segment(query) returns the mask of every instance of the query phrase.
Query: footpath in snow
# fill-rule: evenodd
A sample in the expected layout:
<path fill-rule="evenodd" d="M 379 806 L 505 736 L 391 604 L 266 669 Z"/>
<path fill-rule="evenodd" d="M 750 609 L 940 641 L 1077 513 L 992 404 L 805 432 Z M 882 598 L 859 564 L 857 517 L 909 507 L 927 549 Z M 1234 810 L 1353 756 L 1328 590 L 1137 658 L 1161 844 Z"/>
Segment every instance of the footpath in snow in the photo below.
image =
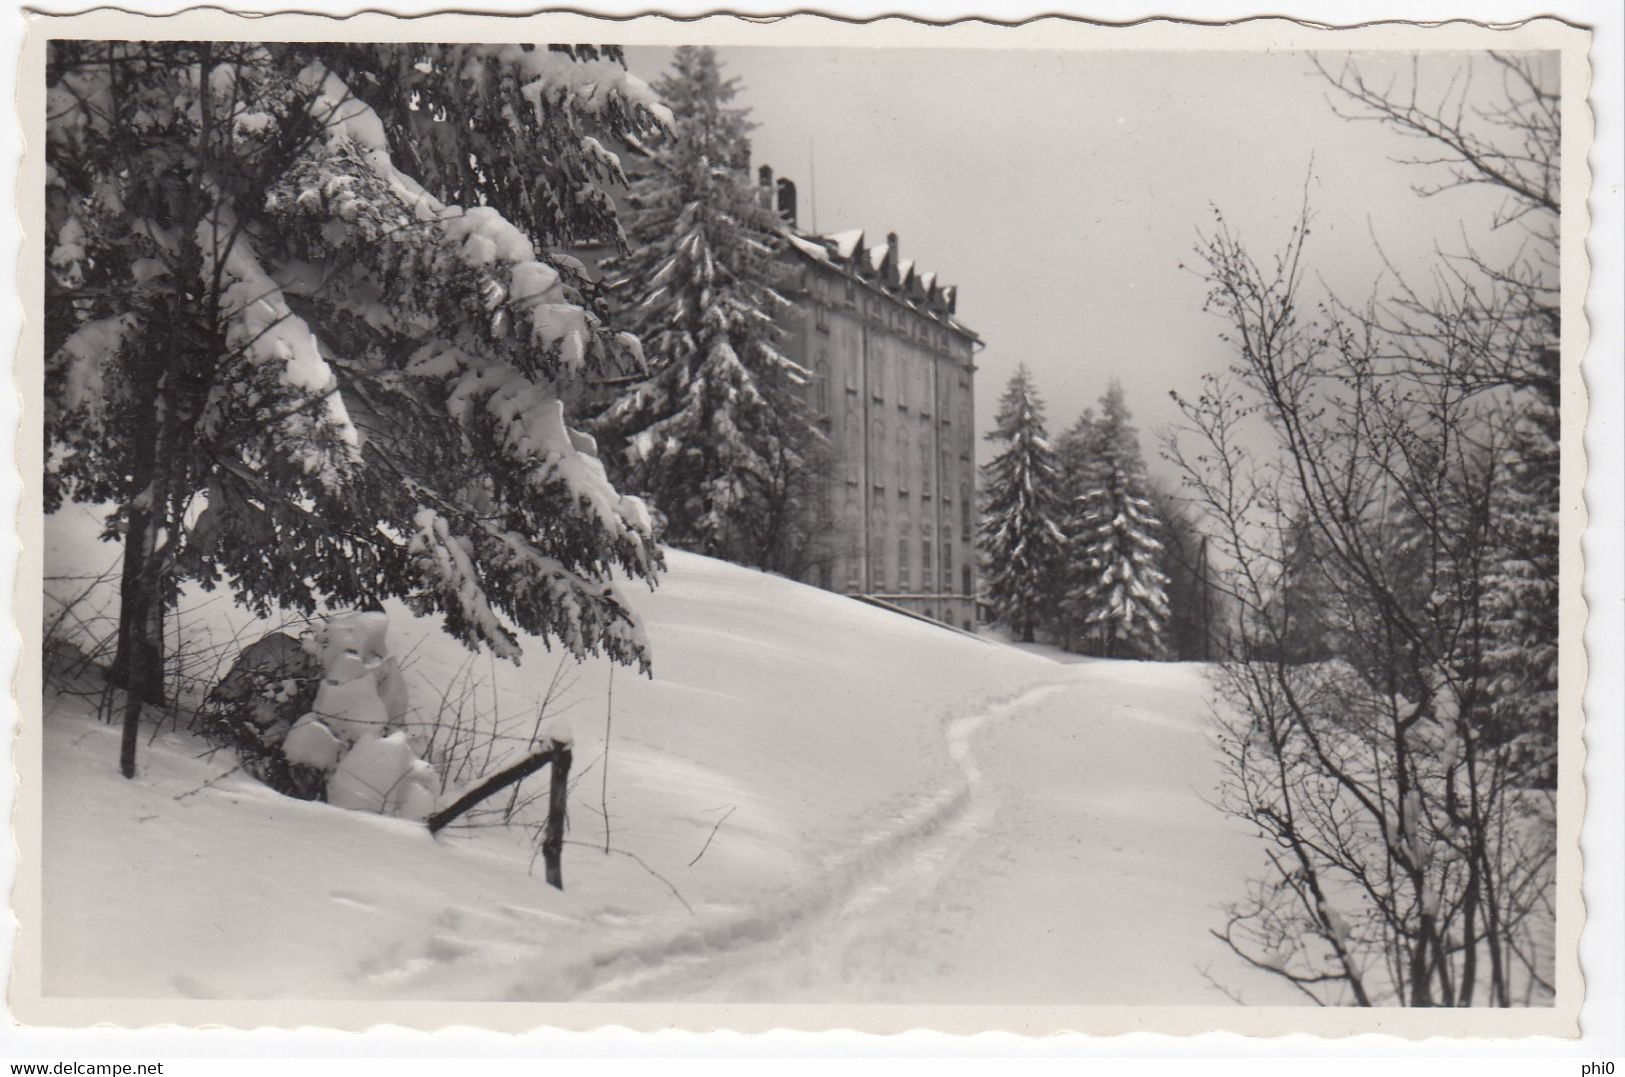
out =
<path fill-rule="evenodd" d="M 419 825 L 282 799 L 182 732 L 167 728 L 145 745 L 136 782 L 116 776 L 116 730 L 95 721 L 94 698 L 62 690 L 45 700 L 44 991 L 76 996 L 1096 1003 L 1225 1003 L 1209 975 L 1250 1002 L 1291 1002 L 1270 979 L 1240 966 L 1208 932 L 1260 853 L 1251 835 L 1207 805 L 1218 776 L 1198 669 L 1172 665 L 1065 661 L 941 630 L 824 592 L 695 556 L 676 554 L 657 592 L 628 589 L 654 644 L 654 679 L 617 671 L 600 662 L 566 663 L 541 724 L 569 721 L 577 747 L 563 893 L 543 884 L 528 833 L 516 828 L 472 828 L 432 838 Z M 533 641 L 521 668 L 470 656 L 427 621 L 393 609 L 392 646 L 405 660 L 421 722 L 454 708 L 500 732 L 494 759 L 530 736 L 560 660 Z M 264 631 L 216 593 L 183 601 L 180 641 L 201 651 Z M 50 522 L 48 563 L 68 577 L 109 561 L 90 516 L 71 509 Z M 64 578 L 47 582 L 50 593 L 83 597 L 71 620 L 87 633 L 106 626 L 111 591 Z"/>

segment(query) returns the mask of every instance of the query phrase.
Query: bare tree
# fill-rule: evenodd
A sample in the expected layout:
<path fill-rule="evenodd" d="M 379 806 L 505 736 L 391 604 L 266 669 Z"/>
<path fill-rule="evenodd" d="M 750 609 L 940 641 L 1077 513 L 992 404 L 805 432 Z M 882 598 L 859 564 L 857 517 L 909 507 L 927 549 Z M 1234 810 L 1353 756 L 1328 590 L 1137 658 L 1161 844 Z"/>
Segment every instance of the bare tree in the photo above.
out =
<path fill-rule="evenodd" d="M 1509 258 L 1495 263 L 1472 248 L 1438 257 L 1431 287 L 1414 287 L 1395 274 L 1391 293 L 1357 307 L 1308 295 L 1310 216 L 1307 205 L 1282 252 L 1260 264 L 1220 218 L 1199 246 L 1200 271 L 1238 361 L 1181 404 L 1188 427 L 1168 448 L 1208 521 L 1238 622 L 1220 678 L 1219 737 L 1227 768 L 1222 807 L 1259 828 L 1271 867 L 1234 903 L 1218 936 L 1252 965 L 1273 971 L 1319 1004 L 1506 1005 L 1549 997 L 1555 807 L 1550 778 L 1555 727 L 1555 634 L 1543 639 L 1537 626 L 1556 615 L 1555 540 L 1533 521 L 1555 517 L 1557 369 L 1557 97 L 1540 58 L 1493 56 L 1500 96 L 1481 105 L 1466 68 L 1425 102 L 1420 71 L 1403 88 L 1374 86 L 1352 62 L 1336 69 L 1317 61 L 1345 115 L 1389 124 L 1429 147 L 1413 161 L 1443 178 L 1418 189 L 1428 197 L 1469 184 L 1489 184 L 1507 196 L 1489 226 L 1524 230 Z M 1294 653 L 1282 592 L 1292 584 L 1306 530 L 1331 655 L 1310 661 Z"/>
<path fill-rule="evenodd" d="M 746 478 L 758 511 L 742 516 L 730 538 L 730 559 L 801 580 L 832 565 L 836 521 L 830 496 L 835 474 L 833 456 L 824 435 L 809 426 L 799 432 L 791 431 L 764 454 L 762 471 Z"/>

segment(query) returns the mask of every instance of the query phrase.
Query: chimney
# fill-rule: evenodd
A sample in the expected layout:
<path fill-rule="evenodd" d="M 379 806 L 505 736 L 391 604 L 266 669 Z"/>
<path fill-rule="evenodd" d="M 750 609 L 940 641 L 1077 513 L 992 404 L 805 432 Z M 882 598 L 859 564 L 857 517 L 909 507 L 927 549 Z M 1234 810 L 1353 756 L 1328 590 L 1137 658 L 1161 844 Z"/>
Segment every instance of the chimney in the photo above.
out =
<path fill-rule="evenodd" d="M 793 228 L 797 223 L 797 193 L 795 184 L 787 178 L 780 178 L 777 182 L 777 212 L 782 219 Z"/>
<path fill-rule="evenodd" d="M 899 244 L 896 232 L 888 232 L 887 237 L 887 244 L 890 251 L 890 255 L 894 262 L 900 260 Z"/>
<path fill-rule="evenodd" d="M 758 168 L 758 199 L 763 208 L 770 210 L 774 209 L 774 181 L 773 170 L 769 165 L 763 164 Z"/>

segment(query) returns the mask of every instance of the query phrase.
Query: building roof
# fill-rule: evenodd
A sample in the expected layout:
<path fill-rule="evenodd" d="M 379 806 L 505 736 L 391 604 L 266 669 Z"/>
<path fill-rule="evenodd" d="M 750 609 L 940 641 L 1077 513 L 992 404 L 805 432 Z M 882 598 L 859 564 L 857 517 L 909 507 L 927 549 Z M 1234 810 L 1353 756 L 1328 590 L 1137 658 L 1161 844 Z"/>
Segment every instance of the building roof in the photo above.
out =
<path fill-rule="evenodd" d="M 837 253 L 837 257 L 843 260 L 850 259 L 856 248 L 860 246 L 864 235 L 863 230 L 857 229 L 819 237 L 832 245 Z"/>
<path fill-rule="evenodd" d="M 825 247 L 810 239 L 804 238 L 792 231 L 786 231 L 785 236 L 791 246 L 810 257 L 819 260 L 826 260 L 827 251 Z"/>
<path fill-rule="evenodd" d="M 939 284 L 937 274 L 918 270 L 913 260 L 900 260 L 897 251 L 898 245 L 895 233 L 889 233 L 884 240 L 871 246 L 866 243 L 864 230 L 851 230 L 829 234 L 812 234 L 787 226 L 783 232 L 790 247 L 808 259 L 822 263 L 858 280 L 894 300 L 940 322 L 960 334 L 979 342 L 979 336 L 956 318 L 957 286 Z"/>

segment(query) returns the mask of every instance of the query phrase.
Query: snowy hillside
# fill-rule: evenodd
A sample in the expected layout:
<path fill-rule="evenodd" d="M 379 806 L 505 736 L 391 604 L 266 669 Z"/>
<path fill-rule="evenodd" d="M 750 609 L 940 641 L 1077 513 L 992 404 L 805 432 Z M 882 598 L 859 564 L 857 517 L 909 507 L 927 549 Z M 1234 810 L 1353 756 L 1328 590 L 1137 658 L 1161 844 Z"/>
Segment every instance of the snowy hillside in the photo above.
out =
<path fill-rule="evenodd" d="M 699 557 L 674 552 L 658 591 L 627 588 L 653 643 L 653 679 L 618 670 L 601 663 L 565 664 L 543 723 L 569 722 L 577 745 L 562 893 L 544 885 L 528 831 L 484 826 L 430 836 L 420 825 L 286 799 L 232 770 L 232 759 L 169 727 L 144 747 L 137 781 L 117 776 L 117 730 L 95 720 L 93 698 L 58 689 L 45 700 L 44 989 L 47 994 L 110 996 L 509 999 L 685 999 L 1051 1003 L 1226 1002 L 1202 970 L 1251 1003 L 1295 1001 L 1272 979 L 1242 967 L 1207 933 L 1259 854 L 1254 839 L 1205 803 L 1217 779 L 1196 667 L 1072 661 L 958 635 L 838 596 Z M 492 762 L 528 740 L 560 659 L 532 641 L 522 668 L 478 657 L 395 609 L 390 644 L 405 661 L 420 722 L 456 713 L 514 738 L 492 742 Z M 74 508 L 48 522 L 47 594 L 78 598 L 61 632 L 81 640 L 104 628 L 109 589 L 74 577 L 102 572 L 117 552 L 95 541 L 95 517 Z M 264 631 L 222 594 L 188 594 L 179 619 L 185 644 L 211 657 Z M 606 712 L 613 712 L 605 785 Z"/>

